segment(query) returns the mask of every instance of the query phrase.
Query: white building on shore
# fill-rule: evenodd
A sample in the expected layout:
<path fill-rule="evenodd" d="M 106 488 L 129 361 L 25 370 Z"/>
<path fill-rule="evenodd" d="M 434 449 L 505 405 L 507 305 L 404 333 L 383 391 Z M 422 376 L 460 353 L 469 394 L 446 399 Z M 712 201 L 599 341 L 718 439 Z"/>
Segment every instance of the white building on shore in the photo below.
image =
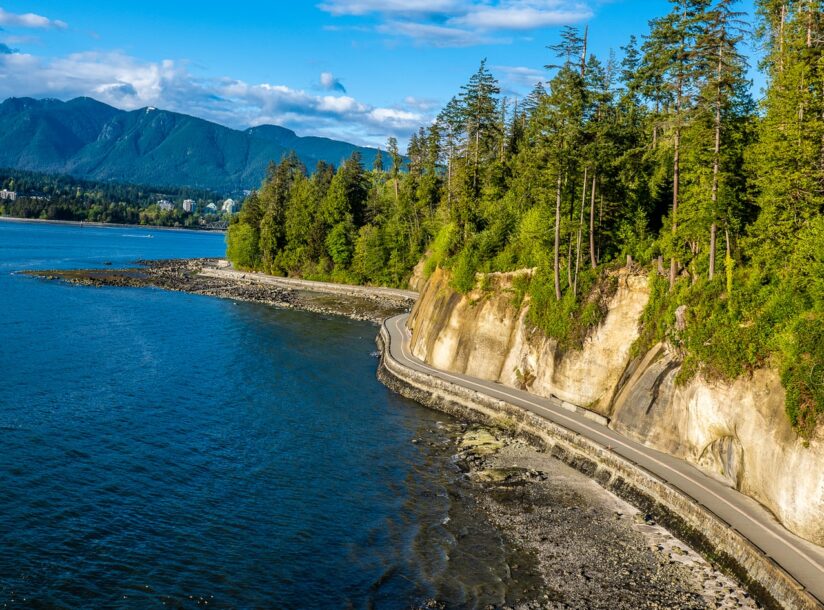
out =
<path fill-rule="evenodd" d="M 17 197 L 17 193 L 15 191 L 11 191 L 3 188 L 0 192 L 0 200 L 4 200 L 15 201 Z"/>
<path fill-rule="evenodd" d="M 162 211 L 173 211 L 174 207 L 173 203 L 164 199 L 162 199 L 157 202 L 158 208 Z"/>
<path fill-rule="evenodd" d="M 182 204 L 183 210 L 186 212 L 191 213 L 195 211 L 197 206 L 195 201 L 191 199 L 185 199 Z"/>
<path fill-rule="evenodd" d="M 233 214 L 237 209 L 237 204 L 234 199 L 229 198 L 224 201 L 222 207 L 222 211 L 229 214 Z"/>

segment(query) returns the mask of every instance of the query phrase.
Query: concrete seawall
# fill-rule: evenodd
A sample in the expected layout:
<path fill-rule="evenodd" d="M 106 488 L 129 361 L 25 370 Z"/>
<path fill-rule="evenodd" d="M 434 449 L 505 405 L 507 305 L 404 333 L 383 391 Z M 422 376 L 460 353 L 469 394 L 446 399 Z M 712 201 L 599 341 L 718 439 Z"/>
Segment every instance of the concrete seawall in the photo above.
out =
<path fill-rule="evenodd" d="M 805 610 L 820 609 L 824 607 L 771 559 L 716 515 L 692 499 L 646 470 L 597 443 L 581 436 L 561 426 L 501 400 L 404 366 L 392 357 L 389 348 L 390 336 L 384 325 L 377 339 L 381 355 L 378 378 L 391 389 L 422 404 L 466 420 L 505 425 L 516 430 L 532 442 L 544 447 L 554 456 L 595 480 L 603 487 L 649 514 L 658 522 L 686 541 L 716 565 L 738 578 L 764 607 Z"/>

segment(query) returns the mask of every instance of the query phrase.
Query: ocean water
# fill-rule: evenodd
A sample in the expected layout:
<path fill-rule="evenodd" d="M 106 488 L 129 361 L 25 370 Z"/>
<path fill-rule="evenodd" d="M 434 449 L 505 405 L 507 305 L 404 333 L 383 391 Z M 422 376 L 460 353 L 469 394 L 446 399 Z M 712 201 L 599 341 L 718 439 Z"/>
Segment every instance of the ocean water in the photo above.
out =
<path fill-rule="evenodd" d="M 450 607 L 479 607 L 502 598 L 507 572 L 505 543 L 468 517 L 462 524 L 453 486 L 458 476 L 438 428 L 447 418 L 394 395 L 375 380 L 375 325 L 164 290 L 80 287 L 18 274 L 20 270 L 125 265 L 142 258 L 220 256 L 224 249 L 222 235 L 138 229 L 0 223 L 0 607 L 65 608 L 411 608 L 432 596 L 451 601 Z"/>

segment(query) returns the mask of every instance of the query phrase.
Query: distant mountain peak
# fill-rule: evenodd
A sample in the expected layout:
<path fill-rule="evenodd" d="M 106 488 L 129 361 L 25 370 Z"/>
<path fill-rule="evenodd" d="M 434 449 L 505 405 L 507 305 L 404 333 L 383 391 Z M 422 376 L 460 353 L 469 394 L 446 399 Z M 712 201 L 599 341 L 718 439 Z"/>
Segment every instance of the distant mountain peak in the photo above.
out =
<path fill-rule="evenodd" d="M 276 125 L 259 125 L 240 131 L 195 117 L 150 106 L 133 111 L 121 110 L 89 97 L 79 97 L 68 101 L 53 99 L 9 98 L 0 103 L 0 167 L 68 174 L 84 179 L 172 186 L 188 186 L 214 189 L 225 193 L 257 188 L 264 177 L 269 161 L 279 161 L 292 150 L 310 170 L 321 160 L 337 166 L 355 151 L 360 152 L 364 165 L 369 168 L 380 151 L 330 139 L 299 136 L 292 130 Z"/>

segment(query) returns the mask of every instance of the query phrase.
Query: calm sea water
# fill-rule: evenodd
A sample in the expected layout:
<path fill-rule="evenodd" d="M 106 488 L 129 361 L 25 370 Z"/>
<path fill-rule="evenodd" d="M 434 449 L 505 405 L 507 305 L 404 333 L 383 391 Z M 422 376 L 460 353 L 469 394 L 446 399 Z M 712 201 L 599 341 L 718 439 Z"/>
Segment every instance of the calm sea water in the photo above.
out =
<path fill-rule="evenodd" d="M 120 228 L 85 228 L 0 222 L 0 607 L 73 608 L 124 607 L 346 608 L 351 607 L 408 608 L 433 595 L 467 608 L 499 599 L 507 570 L 502 542 L 470 521 L 457 534 L 446 525 L 455 514 L 454 470 L 436 427 L 444 417 L 394 395 L 375 380 L 374 325 L 206 297 L 148 289 L 86 288 L 16 274 L 24 269 L 126 265 L 139 258 L 218 256 L 225 250 L 222 235 Z"/>

